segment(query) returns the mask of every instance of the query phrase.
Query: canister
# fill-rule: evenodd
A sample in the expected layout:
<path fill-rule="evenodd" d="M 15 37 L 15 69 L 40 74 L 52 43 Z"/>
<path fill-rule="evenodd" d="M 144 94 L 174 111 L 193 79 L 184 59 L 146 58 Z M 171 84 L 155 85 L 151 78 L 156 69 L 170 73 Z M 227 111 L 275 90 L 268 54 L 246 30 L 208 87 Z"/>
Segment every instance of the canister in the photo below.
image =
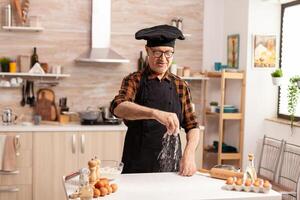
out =
<path fill-rule="evenodd" d="M 10 62 L 9 65 L 9 72 L 12 73 L 16 73 L 17 71 L 17 65 L 15 60 L 14 60 Z"/>
<path fill-rule="evenodd" d="M 9 4 L 5 6 L 4 9 L 4 24 L 2 25 L 6 26 L 10 26 L 12 25 L 11 21 L 12 23 L 11 9 L 11 5 Z"/>

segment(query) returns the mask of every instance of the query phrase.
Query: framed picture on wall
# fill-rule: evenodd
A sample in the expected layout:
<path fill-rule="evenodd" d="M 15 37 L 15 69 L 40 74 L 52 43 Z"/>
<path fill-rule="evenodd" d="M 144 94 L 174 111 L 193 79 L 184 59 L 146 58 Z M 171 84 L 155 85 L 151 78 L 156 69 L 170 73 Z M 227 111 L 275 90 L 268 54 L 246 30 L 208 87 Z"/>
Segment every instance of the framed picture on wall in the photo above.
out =
<path fill-rule="evenodd" d="M 239 64 L 239 47 L 240 39 L 239 34 L 235 34 L 233 35 L 229 35 L 227 39 L 227 68 L 233 68 L 237 69 Z"/>
<path fill-rule="evenodd" d="M 275 68 L 276 64 L 276 36 L 274 35 L 254 35 L 253 38 L 254 42 L 253 43 L 253 59 L 254 67 L 257 68 Z"/>

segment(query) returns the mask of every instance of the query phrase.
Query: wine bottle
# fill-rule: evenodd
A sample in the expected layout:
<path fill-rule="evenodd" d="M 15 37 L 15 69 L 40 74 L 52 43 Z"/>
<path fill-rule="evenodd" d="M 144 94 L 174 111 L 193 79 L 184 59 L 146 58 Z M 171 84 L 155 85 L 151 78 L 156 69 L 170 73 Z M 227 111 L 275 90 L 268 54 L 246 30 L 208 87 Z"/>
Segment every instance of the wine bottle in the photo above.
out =
<path fill-rule="evenodd" d="M 143 52 L 144 51 L 140 51 L 140 56 L 138 60 L 138 71 L 142 70 L 144 66 Z"/>
<path fill-rule="evenodd" d="M 35 65 L 33 64 L 40 62 L 38 60 L 37 49 L 38 48 L 34 47 L 34 51 L 31 57 L 31 68 Z"/>

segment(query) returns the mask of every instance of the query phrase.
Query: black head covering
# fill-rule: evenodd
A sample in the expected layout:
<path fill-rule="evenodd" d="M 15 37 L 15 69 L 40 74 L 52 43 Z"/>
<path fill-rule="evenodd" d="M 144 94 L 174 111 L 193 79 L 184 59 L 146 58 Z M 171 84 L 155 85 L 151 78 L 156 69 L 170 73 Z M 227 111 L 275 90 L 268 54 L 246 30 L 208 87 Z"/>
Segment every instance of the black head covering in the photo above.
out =
<path fill-rule="evenodd" d="M 167 46 L 174 47 L 176 38 L 177 39 L 184 40 L 185 38 L 182 33 L 179 29 L 173 26 L 167 25 L 160 25 L 152 27 L 143 29 L 136 32 L 135 37 L 138 41 L 142 39 L 147 40 L 147 46 L 149 47 L 162 46 Z"/>

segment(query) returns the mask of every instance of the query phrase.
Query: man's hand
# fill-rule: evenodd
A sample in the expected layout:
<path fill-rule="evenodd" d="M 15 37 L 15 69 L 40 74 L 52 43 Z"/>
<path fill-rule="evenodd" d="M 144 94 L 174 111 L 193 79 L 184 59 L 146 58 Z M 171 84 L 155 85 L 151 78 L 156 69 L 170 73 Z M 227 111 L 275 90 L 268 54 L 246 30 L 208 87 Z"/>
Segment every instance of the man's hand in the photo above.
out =
<path fill-rule="evenodd" d="M 180 161 L 180 167 L 179 174 L 183 176 L 191 176 L 195 174 L 197 170 L 196 169 L 195 158 L 194 160 L 195 156 L 192 154 L 186 156 L 185 157 L 184 155 Z"/>
<path fill-rule="evenodd" d="M 179 121 L 177 115 L 174 113 L 167 112 L 158 110 L 155 110 L 154 113 L 154 117 L 157 121 L 166 126 L 167 130 L 168 135 L 177 134 L 179 133 Z"/>

